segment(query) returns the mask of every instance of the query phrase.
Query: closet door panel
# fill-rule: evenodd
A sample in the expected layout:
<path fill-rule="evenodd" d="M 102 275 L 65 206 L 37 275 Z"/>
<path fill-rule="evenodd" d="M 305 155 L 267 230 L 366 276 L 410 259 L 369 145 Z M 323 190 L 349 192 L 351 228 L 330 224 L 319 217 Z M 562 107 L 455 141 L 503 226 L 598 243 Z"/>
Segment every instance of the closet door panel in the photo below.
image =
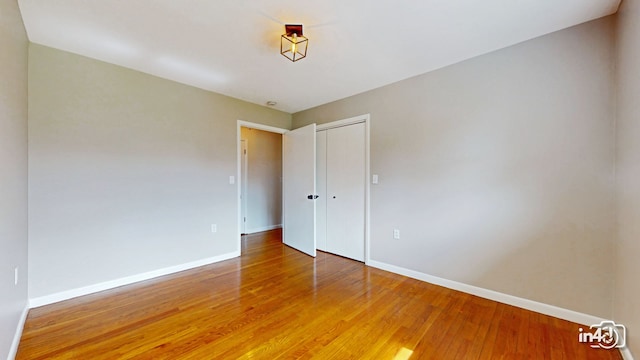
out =
<path fill-rule="evenodd" d="M 326 138 L 327 168 L 326 177 L 327 194 L 326 213 L 326 241 L 327 251 L 360 261 L 364 261 L 365 209 L 365 125 L 361 123 L 327 130 Z"/>
<path fill-rule="evenodd" d="M 320 196 L 316 201 L 316 234 L 317 248 L 318 250 L 327 251 L 326 241 L 327 219 L 327 210 L 326 206 L 327 200 L 327 189 L 326 185 L 327 169 L 327 145 L 326 140 L 327 130 L 316 132 L 316 194 Z"/>

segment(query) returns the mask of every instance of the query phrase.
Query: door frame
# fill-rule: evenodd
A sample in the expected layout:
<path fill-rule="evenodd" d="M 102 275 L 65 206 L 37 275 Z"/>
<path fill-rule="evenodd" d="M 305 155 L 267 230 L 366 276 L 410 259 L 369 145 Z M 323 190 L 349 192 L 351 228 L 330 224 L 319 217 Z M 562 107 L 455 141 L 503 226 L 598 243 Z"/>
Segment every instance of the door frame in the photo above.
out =
<path fill-rule="evenodd" d="M 341 127 L 361 123 L 365 123 L 365 227 L 364 231 L 365 235 L 364 243 L 365 251 L 365 257 L 364 261 L 366 265 L 369 265 L 370 259 L 370 189 L 371 185 L 370 162 L 370 114 L 364 114 L 358 116 L 316 125 L 316 131 L 327 130 L 333 128 Z"/>
<path fill-rule="evenodd" d="M 237 157 L 236 162 L 236 179 L 239 179 L 236 183 L 237 215 L 237 250 L 239 254 L 241 254 L 242 248 L 241 238 L 242 226 L 242 209 L 241 196 L 240 196 L 242 187 L 241 168 L 241 158 L 242 154 L 241 145 L 241 128 L 243 127 L 266 131 L 269 132 L 281 134 L 281 135 L 291 130 L 260 124 L 238 119 L 236 128 L 236 153 Z"/>

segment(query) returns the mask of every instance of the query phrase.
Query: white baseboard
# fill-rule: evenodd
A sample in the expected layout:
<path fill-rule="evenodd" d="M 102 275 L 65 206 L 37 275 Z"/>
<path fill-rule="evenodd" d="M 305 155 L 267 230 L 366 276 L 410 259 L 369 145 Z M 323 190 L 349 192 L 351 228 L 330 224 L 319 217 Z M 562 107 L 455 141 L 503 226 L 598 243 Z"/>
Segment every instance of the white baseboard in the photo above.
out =
<path fill-rule="evenodd" d="M 18 349 L 21 337 L 23 332 L 24 324 L 25 324 L 29 309 L 29 304 L 27 303 L 24 308 L 22 312 L 21 316 L 17 325 L 13 340 L 8 355 L 7 360 L 13 360 L 17 354 Z"/>
<path fill-rule="evenodd" d="M 273 225 L 261 227 L 254 228 L 246 230 L 247 235 L 248 234 L 251 234 L 260 232 L 272 230 L 282 228 L 282 224 L 277 224 L 279 225 Z"/>
<path fill-rule="evenodd" d="M 624 348 L 619 350 L 624 360 L 634 360 L 633 356 L 629 348 L 627 347 Z"/>
<path fill-rule="evenodd" d="M 416 271 L 377 261 L 369 260 L 367 265 L 430 283 L 495 301 L 558 318 L 585 325 L 597 324 L 606 319 L 538 302 L 466 284 L 441 278 Z"/>
<path fill-rule="evenodd" d="M 240 256 L 240 251 L 225 254 L 165 268 L 117 279 L 57 293 L 35 298 L 29 299 L 29 307 L 34 308 L 66 300 L 73 298 L 98 292 L 162 276 L 206 265 L 222 261 Z"/>

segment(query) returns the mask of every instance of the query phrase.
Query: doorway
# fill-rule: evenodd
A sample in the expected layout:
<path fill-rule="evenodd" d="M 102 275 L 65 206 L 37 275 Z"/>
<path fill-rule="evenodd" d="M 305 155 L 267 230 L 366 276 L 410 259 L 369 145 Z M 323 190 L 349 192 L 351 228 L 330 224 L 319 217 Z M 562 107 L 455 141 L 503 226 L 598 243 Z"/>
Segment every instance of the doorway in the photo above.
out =
<path fill-rule="evenodd" d="M 242 234 L 250 234 L 282 227 L 282 167 L 282 134 L 289 130 L 238 120 L 237 125 L 237 157 L 238 231 L 238 250 L 242 252 Z"/>
<path fill-rule="evenodd" d="M 241 173 L 242 224 L 243 234 L 249 234 L 276 229 L 282 227 L 282 135 L 257 129 L 241 127 L 241 154 L 242 158 Z"/>

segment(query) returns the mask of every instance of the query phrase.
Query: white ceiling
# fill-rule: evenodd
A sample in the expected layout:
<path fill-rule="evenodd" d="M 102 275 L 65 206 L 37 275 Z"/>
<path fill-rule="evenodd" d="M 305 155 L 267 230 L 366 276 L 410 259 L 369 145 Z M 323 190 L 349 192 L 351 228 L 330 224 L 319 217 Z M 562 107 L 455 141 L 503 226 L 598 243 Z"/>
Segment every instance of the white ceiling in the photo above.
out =
<path fill-rule="evenodd" d="M 275 108 L 292 113 L 339 99 L 446 66 L 466 59 L 616 12 L 621 0 L 324 0 L 318 1 L 258 0 L 18 0 L 31 42 L 68 51 L 248 101 L 263 105 L 269 100 L 277 101 Z M 285 23 L 302 23 L 309 42 L 308 57 L 294 63 L 279 54 L 279 42 Z"/>

